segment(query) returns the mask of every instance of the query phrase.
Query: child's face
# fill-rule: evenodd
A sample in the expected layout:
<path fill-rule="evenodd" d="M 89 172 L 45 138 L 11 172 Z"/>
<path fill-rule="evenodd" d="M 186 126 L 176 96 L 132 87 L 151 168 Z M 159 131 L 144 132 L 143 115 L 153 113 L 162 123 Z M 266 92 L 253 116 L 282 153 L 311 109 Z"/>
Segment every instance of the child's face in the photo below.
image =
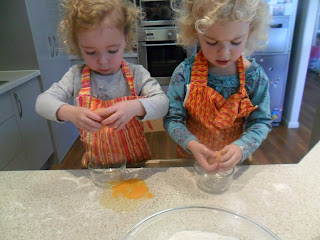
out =
<path fill-rule="evenodd" d="M 86 63 L 91 69 L 102 74 L 114 74 L 119 71 L 123 57 L 124 50 L 126 46 L 127 39 L 123 32 L 119 29 L 115 27 L 111 27 L 110 22 L 106 18 L 99 26 L 93 29 L 79 32 L 77 35 L 80 49 Z"/>
<path fill-rule="evenodd" d="M 234 63 L 239 57 L 242 53 L 246 44 L 247 40 L 249 34 L 250 26 L 248 22 L 233 22 L 225 21 L 223 22 L 217 22 L 210 26 L 203 35 L 201 34 L 198 35 L 200 45 L 204 55 L 209 62 L 209 66 L 223 69 L 227 70 L 229 68 L 234 66 Z"/>

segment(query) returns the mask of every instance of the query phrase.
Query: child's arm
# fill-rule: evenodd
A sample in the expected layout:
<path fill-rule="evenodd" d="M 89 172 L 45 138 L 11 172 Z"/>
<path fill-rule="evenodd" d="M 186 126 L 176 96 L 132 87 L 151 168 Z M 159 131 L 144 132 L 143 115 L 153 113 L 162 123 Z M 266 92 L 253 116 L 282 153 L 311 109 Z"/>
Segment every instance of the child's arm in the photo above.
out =
<path fill-rule="evenodd" d="M 169 100 L 165 93 L 156 79 L 152 77 L 148 71 L 144 68 L 142 66 L 138 65 L 135 72 L 135 88 L 136 92 L 139 96 L 146 97 L 138 99 L 145 111 L 145 115 L 140 115 L 139 120 L 145 121 L 146 120 L 152 120 L 161 118 L 165 116 L 168 112 Z"/>
<path fill-rule="evenodd" d="M 251 101 L 254 106 L 258 105 L 258 108 L 249 115 L 246 120 L 245 127 L 245 131 L 240 139 L 225 147 L 222 151 L 228 152 L 223 156 L 222 161 L 226 162 L 219 164 L 218 168 L 226 169 L 231 167 L 235 163 L 230 160 L 233 155 L 241 153 L 241 157 L 239 154 L 236 161 L 242 161 L 249 157 L 260 145 L 265 138 L 266 138 L 272 127 L 271 124 L 272 120 L 270 112 L 269 80 L 261 67 L 255 76 L 252 86 L 248 91 L 249 97 Z M 230 150 L 230 145 L 232 150 L 234 154 L 232 154 Z"/>
<path fill-rule="evenodd" d="M 198 141 L 198 139 L 189 131 L 185 125 L 185 122 L 187 118 L 187 112 L 183 105 L 183 103 L 186 93 L 186 85 L 190 83 L 190 79 L 189 75 L 191 70 L 191 67 L 187 65 L 183 62 L 176 68 L 171 79 L 167 93 L 169 100 L 169 110 L 167 114 L 164 118 L 164 127 L 172 139 L 183 148 L 188 151 L 187 147 L 187 143 L 192 140 Z"/>
<path fill-rule="evenodd" d="M 214 171 L 216 168 L 216 164 L 209 165 L 205 157 L 205 156 L 215 158 L 216 154 L 212 151 L 208 149 L 205 145 L 200 143 L 198 139 L 189 131 L 185 125 L 185 122 L 187 118 L 187 112 L 183 105 L 183 103 L 186 93 L 186 85 L 190 83 L 190 78 L 191 66 L 184 62 L 177 67 L 172 76 L 167 95 L 169 99 L 169 110 L 167 114 L 164 118 L 164 127 L 172 139 L 183 148 L 190 153 L 192 153 L 199 163 L 207 172 Z"/>
<path fill-rule="evenodd" d="M 218 164 L 217 162 L 211 163 L 209 163 L 208 158 L 215 159 L 217 158 L 217 152 L 215 152 L 209 149 L 203 144 L 195 140 L 192 140 L 187 143 L 187 148 L 190 152 L 191 151 L 195 158 L 203 169 L 207 172 L 214 172 L 217 170 Z"/>
<path fill-rule="evenodd" d="M 69 121 L 76 125 L 77 127 L 86 131 L 93 132 L 99 130 L 102 126 L 101 122 L 104 118 L 98 115 L 89 109 L 70 105 L 68 104 L 64 104 L 58 109 L 57 114 L 57 119 L 61 121 Z"/>
<path fill-rule="evenodd" d="M 81 89 L 81 66 L 75 65 L 74 64 L 58 83 L 54 83 L 48 90 L 38 96 L 36 103 L 36 110 L 38 114 L 45 118 L 49 120 L 56 121 L 70 121 L 74 123 L 78 128 L 82 128 L 89 131 L 95 131 L 103 126 L 98 122 L 102 120 L 100 116 L 87 109 L 82 108 L 70 105 L 68 103 L 72 97 L 77 97 L 73 94 Z"/>
<path fill-rule="evenodd" d="M 75 89 L 78 84 L 78 91 L 81 86 L 81 68 L 77 65 L 73 65 L 69 70 L 62 78 L 59 82 L 54 83 L 49 89 L 39 95 L 36 102 L 36 110 L 38 114 L 47 119 L 53 121 L 59 121 L 56 114 L 59 108 L 63 105 L 68 103 L 74 95 Z"/>
<path fill-rule="evenodd" d="M 103 111 L 103 115 L 104 114 L 108 115 L 113 114 L 101 123 L 103 124 L 115 128 L 119 130 L 129 121 L 134 117 L 136 117 L 141 121 L 157 119 L 161 118 L 167 113 L 168 109 L 168 99 L 166 95 L 162 90 L 160 85 L 155 79 L 151 77 L 149 72 L 140 65 L 129 64 L 131 70 L 134 76 L 134 81 L 136 94 L 146 98 L 141 98 L 134 100 L 122 102 L 117 103 Z"/>
<path fill-rule="evenodd" d="M 123 101 L 116 103 L 110 107 L 103 109 L 100 113 L 100 115 L 105 115 L 110 116 L 101 122 L 104 125 L 108 125 L 108 127 L 117 129 L 118 130 L 122 129 L 133 117 L 137 116 L 138 117 L 142 116 L 141 117 L 145 116 L 146 113 L 144 108 L 140 102 L 136 99 L 137 100 Z"/>

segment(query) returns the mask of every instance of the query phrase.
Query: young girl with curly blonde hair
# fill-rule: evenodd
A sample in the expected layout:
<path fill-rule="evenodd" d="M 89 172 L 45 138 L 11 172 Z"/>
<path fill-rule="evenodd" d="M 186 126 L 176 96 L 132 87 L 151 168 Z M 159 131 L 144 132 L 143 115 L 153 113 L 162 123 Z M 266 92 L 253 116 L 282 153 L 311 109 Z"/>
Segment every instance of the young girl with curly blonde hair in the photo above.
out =
<path fill-rule="evenodd" d="M 69 52 L 84 59 L 85 65 L 73 65 L 59 82 L 55 83 L 46 91 L 38 97 L 36 105 L 37 112 L 44 117 L 53 121 L 71 121 L 79 128 L 81 139 L 87 149 L 82 162 L 86 168 L 89 159 L 96 156 L 100 162 L 106 162 L 107 153 L 117 152 L 122 154 L 129 163 L 151 158 L 150 149 L 146 141 L 141 121 L 162 118 L 168 111 L 168 99 L 156 80 L 150 76 L 149 72 L 140 65 L 130 64 L 123 59 L 123 55 L 126 48 L 131 48 L 134 42 L 135 24 L 140 12 L 130 1 L 124 0 L 64 0 L 61 5 L 64 12 L 64 16 L 59 26 L 61 41 Z M 73 105 L 67 104 L 72 97 L 78 101 Z"/>
<path fill-rule="evenodd" d="M 173 140 L 178 143 L 177 153 L 179 157 L 194 157 L 207 172 L 213 172 L 221 170 L 229 170 L 252 154 L 266 137 L 271 128 L 269 89 L 269 80 L 261 67 L 253 58 L 245 58 L 248 54 L 266 45 L 269 19 L 268 4 L 263 0 L 184 0 L 182 9 L 177 19 L 177 24 L 179 28 L 178 43 L 185 47 L 199 44 L 200 50 L 197 55 L 187 59 L 178 66 L 173 73 L 167 94 L 169 98 L 169 111 L 164 120 L 164 126 Z"/>

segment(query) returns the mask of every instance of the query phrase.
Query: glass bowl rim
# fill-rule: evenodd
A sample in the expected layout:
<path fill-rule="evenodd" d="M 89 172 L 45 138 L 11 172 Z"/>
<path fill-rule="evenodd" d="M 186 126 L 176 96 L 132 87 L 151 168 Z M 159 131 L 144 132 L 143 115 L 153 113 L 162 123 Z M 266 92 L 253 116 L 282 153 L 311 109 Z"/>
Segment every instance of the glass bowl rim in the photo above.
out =
<path fill-rule="evenodd" d="M 209 175 L 212 173 L 206 173 L 204 170 L 196 160 L 194 163 L 194 168 L 195 172 L 199 175 L 207 174 Z M 227 177 L 228 177 L 233 175 L 235 171 L 235 167 L 232 168 L 232 169 L 225 171 L 220 171 L 222 172 L 228 174 L 224 176 Z M 216 172 L 215 174 L 217 174 Z"/>
<path fill-rule="evenodd" d="M 128 240 L 132 233 L 133 233 L 143 224 L 149 220 L 153 218 L 156 218 L 157 216 L 169 213 L 173 211 L 180 211 L 186 209 L 193 209 L 197 210 L 198 209 L 202 209 L 213 210 L 235 215 L 236 216 L 247 221 L 256 226 L 270 236 L 277 240 L 281 240 L 274 233 L 264 226 L 258 222 L 244 215 L 229 209 L 213 207 L 214 206 L 200 205 L 188 205 L 184 206 L 181 206 L 165 209 L 157 212 L 145 218 L 136 224 L 132 229 L 128 231 L 122 239 L 123 240 Z"/>
<path fill-rule="evenodd" d="M 125 169 L 127 164 L 127 160 L 124 158 L 121 160 L 124 162 L 120 163 L 116 163 L 110 164 L 104 163 L 98 164 L 93 161 L 89 160 L 87 164 L 87 169 L 91 170 L 106 169 L 115 168 L 110 166 L 115 165 L 119 166 L 116 168 L 120 170 L 123 169 Z M 124 156 L 121 154 L 120 154 L 120 155 Z M 92 157 L 95 158 L 97 157 Z"/>

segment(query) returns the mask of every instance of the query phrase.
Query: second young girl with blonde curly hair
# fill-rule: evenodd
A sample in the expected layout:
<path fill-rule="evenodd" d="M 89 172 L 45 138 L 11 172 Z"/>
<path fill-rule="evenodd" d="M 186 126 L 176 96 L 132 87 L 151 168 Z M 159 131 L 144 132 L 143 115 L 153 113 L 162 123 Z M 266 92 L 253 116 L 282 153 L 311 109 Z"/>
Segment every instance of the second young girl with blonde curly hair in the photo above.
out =
<path fill-rule="evenodd" d="M 58 121 L 71 121 L 79 128 L 81 139 L 87 149 L 82 161 L 85 168 L 89 159 L 95 156 L 99 162 L 105 162 L 107 154 L 113 152 L 120 153 L 125 156 L 127 162 L 132 162 L 151 159 L 150 149 L 146 141 L 141 121 L 162 118 L 168 111 L 168 100 L 157 81 L 150 76 L 149 72 L 140 65 L 131 64 L 122 59 L 126 48 L 131 48 L 134 41 L 134 33 L 135 23 L 138 18 L 139 11 L 130 1 L 124 0 L 63 0 L 62 5 L 65 14 L 60 24 L 61 40 L 69 52 L 84 59 L 85 65 L 74 65 L 59 82 L 54 84 L 45 92 L 38 97 L 36 107 L 38 113 L 49 120 Z M 67 104 L 72 97 L 79 100 L 73 105 Z"/>
<path fill-rule="evenodd" d="M 269 89 L 269 81 L 261 66 L 253 59 L 246 59 L 246 55 L 264 46 L 267 40 L 268 24 L 270 19 L 267 3 L 263 0 L 184 0 L 182 9 L 177 20 L 179 28 L 178 43 L 184 47 L 199 44 L 200 50 L 197 55 L 187 59 L 178 66 L 173 73 L 167 94 L 169 98 L 169 111 L 164 120 L 164 126 L 170 135 L 179 145 L 177 151 L 179 157 L 194 157 L 203 168 L 208 172 L 230 169 L 253 153 L 266 137 L 271 128 Z"/>

